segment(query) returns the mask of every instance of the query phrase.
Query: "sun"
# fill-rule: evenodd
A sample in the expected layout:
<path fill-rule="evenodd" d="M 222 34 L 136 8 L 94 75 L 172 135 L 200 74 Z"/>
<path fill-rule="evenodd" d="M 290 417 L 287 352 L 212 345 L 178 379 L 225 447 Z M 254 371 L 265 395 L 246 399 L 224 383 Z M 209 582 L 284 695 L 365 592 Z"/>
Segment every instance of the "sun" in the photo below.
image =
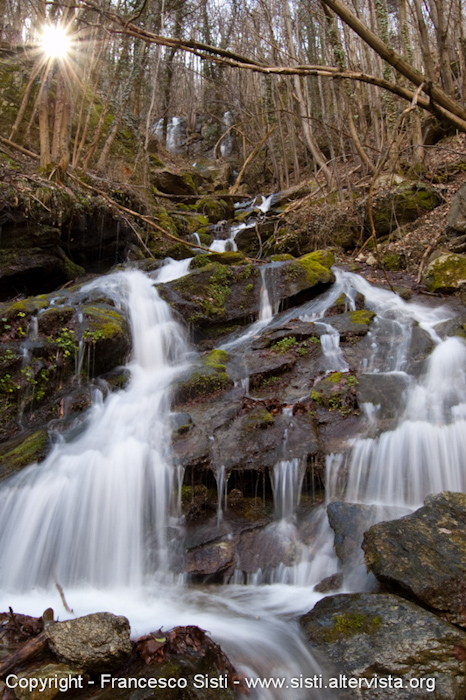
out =
<path fill-rule="evenodd" d="M 48 58 L 53 59 L 65 59 L 71 48 L 71 40 L 66 30 L 59 25 L 47 25 L 43 27 L 41 42 L 42 49 Z"/>

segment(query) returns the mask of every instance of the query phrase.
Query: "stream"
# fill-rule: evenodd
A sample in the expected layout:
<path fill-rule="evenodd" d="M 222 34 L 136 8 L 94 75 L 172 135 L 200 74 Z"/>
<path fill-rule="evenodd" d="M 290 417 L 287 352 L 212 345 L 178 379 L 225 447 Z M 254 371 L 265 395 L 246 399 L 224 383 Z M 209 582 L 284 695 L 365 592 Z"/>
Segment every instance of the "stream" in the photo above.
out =
<path fill-rule="evenodd" d="M 75 616 L 106 610 L 129 617 L 134 638 L 157 629 L 189 624 L 201 626 L 223 647 L 233 663 L 246 677 L 300 677 L 323 673 L 322 661 L 312 658 L 296 620 L 322 597 L 313 586 L 339 569 L 324 505 L 314 512 L 316 536 L 312 546 L 302 546 L 301 562 L 291 567 L 282 566 L 264 576 L 260 571 L 246 581 L 240 572 L 224 585 L 194 586 L 173 571 L 172 562 L 180 546 L 183 528 L 179 498 L 183 474 L 173 465 L 170 442 L 170 386 L 196 356 L 181 325 L 174 320 L 169 306 L 160 297 L 153 283 L 173 280 L 188 273 L 190 260 L 168 262 L 152 276 L 136 270 L 116 272 L 91 282 L 88 288 L 99 288 L 129 315 L 134 349 L 128 368 L 132 376 L 127 388 L 103 398 L 99 391 L 83 425 L 73 439 L 59 441 L 43 464 L 29 466 L 2 484 L 0 491 L 0 607 L 38 616 L 51 606 L 62 620 L 68 617 L 54 583 L 60 582 Z M 231 352 L 244 353 L 251 338 L 291 317 L 323 324 L 321 372 L 347 371 L 348 367 L 339 346 L 339 335 L 326 313 L 343 293 L 348 309 L 354 309 L 357 294 L 365 296 L 365 306 L 377 313 L 359 375 L 388 377 L 399 384 L 403 407 L 390 429 L 381 432 L 377 427 L 379 408 L 377 404 L 365 404 L 365 433 L 354 437 L 345 453 L 327 456 L 326 499 L 378 505 L 374 521 L 398 516 L 419 507 L 427 494 L 444 490 L 466 491 L 463 457 L 466 438 L 466 344 L 457 337 L 442 339 L 435 328 L 454 315 L 448 308 L 406 302 L 391 292 L 376 288 L 357 275 L 335 269 L 336 281 L 328 291 L 297 309 L 278 313 L 268 272 L 274 265 L 262 267 L 261 313 L 257 321 L 221 347 Z M 303 468 L 300 459 L 285 459 L 275 465 L 273 481 L 276 520 L 271 526 L 276 537 L 292 540 L 296 533 L 294 513 L 299 502 Z M 427 333 L 434 347 L 425 367 L 413 374 L 408 359 L 412 331 L 417 325 Z M 347 575 L 343 591 L 370 590 L 372 583 L 361 568 Z M 288 689 L 286 698 L 332 698 L 331 691 Z M 284 697 L 280 690 L 262 689 L 252 696 L 265 700 Z M 215 242 L 212 250 L 234 249 L 234 231 L 228 240 Z M 219 477 L 219 518 L 222 511 L 224 481 Z M 246 361 L 242 386 L 248 382 Z"/>

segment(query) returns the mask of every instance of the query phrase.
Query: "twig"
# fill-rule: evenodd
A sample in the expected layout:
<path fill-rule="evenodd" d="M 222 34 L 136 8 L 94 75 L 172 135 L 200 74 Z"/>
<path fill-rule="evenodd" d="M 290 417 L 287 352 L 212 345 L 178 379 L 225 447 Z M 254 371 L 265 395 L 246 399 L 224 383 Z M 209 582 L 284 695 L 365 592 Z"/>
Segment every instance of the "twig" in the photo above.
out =
<path fill-rule="evenodd" d="M 57 582 L 55 583 L 56 587 L 60 595 L 63 604 L 65 609 L 68 613 L 74 614 L 74 611 L 68 606 L 64 593 L 62 586 Z"/>

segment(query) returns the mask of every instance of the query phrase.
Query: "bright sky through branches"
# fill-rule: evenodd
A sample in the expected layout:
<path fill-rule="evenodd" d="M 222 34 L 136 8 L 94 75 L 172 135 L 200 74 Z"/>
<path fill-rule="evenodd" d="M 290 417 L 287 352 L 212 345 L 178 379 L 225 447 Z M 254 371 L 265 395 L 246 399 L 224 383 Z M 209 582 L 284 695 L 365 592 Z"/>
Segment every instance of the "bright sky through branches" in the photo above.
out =
<path fill-rule="evenodd" d="M 46 53 L 47 57 L 53 59 L 58 58 L 62 59 L 66 57 L 71 47 L 71 40 L 65 29 L 64 29 L 58 25 L 46 25 L 43 29 L 41 43 L 43 51 Z"/>

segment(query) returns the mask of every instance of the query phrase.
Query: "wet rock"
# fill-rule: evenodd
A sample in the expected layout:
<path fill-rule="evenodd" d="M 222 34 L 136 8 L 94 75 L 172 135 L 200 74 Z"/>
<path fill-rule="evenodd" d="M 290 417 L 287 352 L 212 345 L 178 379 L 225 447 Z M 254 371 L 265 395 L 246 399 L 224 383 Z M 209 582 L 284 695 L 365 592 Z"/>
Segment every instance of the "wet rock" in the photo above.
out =
<path fill-rule="evenodd" d="M 314 587 L 314 591 L 321 593 L 329 593 L 337 590 L 341 588 L 344 581 L 342 573 L 337 573 L 327 577 L 320 582 Z"/>
<path fill-rule="evenodd" d="M 224 574 L 229 571 L 233 571 L 237 564 L 236 550 L 237 538 L 231 538 L 227 539 L 221 539 L 215 542 L 204 545 L 186 553 L 184 571 L 194 576 L 203 576 Z"/>
<path fill-rule="evenodd" d="M 219 646 L 212 641 L 203 630 L 197 627 L 176 627 L 168 632 L 159 630 L 138 640 L 130 663 L 114 684 L 106 686 L 99 694 L 99 700 L 180 700 L 184 698 L 191 700 L 233 700 L 232 688 L 236 673 Z M 207 686 L 199 688 L 199 677 L 212 679 Z M 171 687 L 167 686 L 167 679 L 172 679 Z M 138 685 L 135 689 L 135 678 Z"/>
<path fill-rule="evenodd" d="M 209 395 L 224 391 L 232 386 L 233 383 L 228 374 L 226 365 L 229 361 L 229 356 L 227 352 L 217 349 L 201 356 L 198 362 L 191 366 L 187 373 L 179 379 L 174 386 L 172 402 L 174 406 L 193 400 L 199 397 L 205 397 Z"/>
<path fill-rule="evenodd" d="M 130 631 L 128 620 L 122 616 L 116 616 L 110 613 L 96 613 L 68 621 L 55 623 L 46 629 L 46 634 L 49 645 L 52 650 L 60 660 L 90 672 L 99 672 L 111 670 L 122 664 L 131 652 Z"/>
<path fill-rule="evenodd" d="M 288 523 L 273 523 L 264 529 L 258 528 L 247 532 L 243 532 L 237 548 L 238 561 L 237 568 L 246 573 L 254 574 L 260 570 L 264 575 L 272 569 L 276 569 L 279 565 L 291 566 L 301 560 L 304 550 L 294 526 Z"/>
<path fill-rule="evenodd" d="M 363 560 L 363 554 L 361 547 L 364 532 L 377 520 L 377 508 L 373 506 L 341 502 L 333 502 L 326 507 L 330 525 L 335 532 L 334 547 L 337 555 L 343 567 L 345 573 L 360 565 Z"/>
<path fill-rule="evenodd" d="M 379 523 L 365 533 L 363 544 L 367 565 L 378 579 L 419 600 L 425 605 L 437 611 L 444 617 L 455 624 L 466 627 L 466 494 L 444 492 L 427 498 L 424 506 L 412 514 L 390 522 Z"/>
<path fill-rule="evenodd" d="M 404 405 L 404 393 L 410 384 L 409 376 L 402 372 L 382 374 L 383 373 L 359 374 L 358 379 L 358 384 L 356 388 L 357 394 L 358 404 L 366 403 L 370 403 L 377 407 L 377 417 L 385 419 L 393 419 L 398 417 Z"/>
<path fill-rule="evenodd" d="M 120 365 L 124 365 L 131 349 L 131 338 L 128 324 L 124 316 L 113 307 L 101 304 L 89 304 L 80 307 L 84 318 L 82 330 L 82 336 L 85 344 L 88 348 L 91 355 L 91 371 L 93 375 L 107 372 Z"/>
<path fill-rule="evenodd" d="M 74 263 L 58 248 L 50 250 L 45 250 L 41 248 L 30 248 L 26 249 L 5 249 L 0 251 L 0 298 L 6 299 L 10 296 L 14 296 L 20 293 L 32 294 L 40 292 L 47 292 L 85 273 L 84 269 Z"/>
<path fill-rule="evenodd" d="M 423 273 L 423 279 L 429 291 L 449 294 L 466 287 L 466 255 L 449 253 L 444 251 L 436 251 L 431 258 Z"/>
<path fill-rule="evenodd" d="M 361 688 L 353 691 L 345 690 L 345 697 L 372 700 L 425 700 L 427 696 L 440 700 L 462 700 L 466 689 L 465 667 L 466 649 L 466 634 L 432 614 L 410 602 L 391 594 L 365 594 L 329 596 L 318 602 L 313 610 L 302 617 L 300 622 L 312 652 L 319 653 L 334 666 L 335 675 L 342 674 L 361 681 Z"/>

